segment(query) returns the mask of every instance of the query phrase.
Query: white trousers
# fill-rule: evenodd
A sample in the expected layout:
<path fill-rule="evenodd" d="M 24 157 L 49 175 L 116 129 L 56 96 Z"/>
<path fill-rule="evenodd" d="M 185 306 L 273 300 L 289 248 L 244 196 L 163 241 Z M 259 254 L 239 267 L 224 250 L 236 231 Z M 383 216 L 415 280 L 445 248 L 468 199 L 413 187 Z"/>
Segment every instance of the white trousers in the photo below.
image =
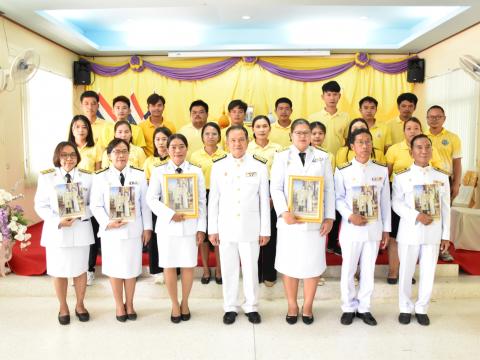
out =
<path fill-rule="evenodd" d="M 431 245 L 433 244 L 411 245 L 398 243 L 398 250 L 400 262 L 399 277 L 399 308 L 401 313 L 412 313 L 413 309 L 418 314 L 426 314 L 427 312 L 434 284 L 435 270 L 438 258 L 439 248 L 439 244 Z M 412 285 L 411 280 L 414 274 L 417 260 L 419 260 L 420 273 L 418 286 L 419 286 L 417 302 L 413 303 L 411 298 L 412 294 Z"/>
<path fill-rule="evenodd" d="M 258 242 L 220 242 L 219 249 L 223 284 L 224 312 L 238 312 L 240 305 L 245 313 L 258 311 L 258 299 L 259 291 L 258 268 L 259 246 Z M 238 297 L 240 266 L 240 260 L 242 265 L 243 285 L 243 289 L 245 297 L 245 301 L 240 301 Z"/>
<path fill-rule="evenodd" d="M 380 241 L 355 242 L 351 241 L 341 241 L 342 255 L 341 282 L 340 280 L 342 307 L 342 312 L 357 312 L 361 313 L 370 312 L 371 296 L 374 289 L 374 276 L 376 259 L 378 254 Z M 359 263 L 360 267 L 360 279 L 358 293 L 355 288 L 354 277 Z"/>

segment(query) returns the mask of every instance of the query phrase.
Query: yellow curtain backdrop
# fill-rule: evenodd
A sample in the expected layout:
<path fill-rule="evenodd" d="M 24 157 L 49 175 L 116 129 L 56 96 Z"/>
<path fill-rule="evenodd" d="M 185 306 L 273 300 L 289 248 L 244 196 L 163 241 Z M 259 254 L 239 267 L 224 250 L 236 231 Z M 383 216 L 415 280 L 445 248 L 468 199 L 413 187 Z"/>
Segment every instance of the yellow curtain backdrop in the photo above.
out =
<path fill-rule="evenodd" d="M 307 116 L 322 109 L 324 104 L 321 98 L 321 87 L 326 81 L 337 80 L 342 88 L 342 95 L 339 105 L 339 110 L 348 112 L 352 118 L 359 116 L 358 109 L 358 100 L 367 95 L 375 97 L 379 102 L 377 117 L 378 121 L 385 121 L 397 116 L 396 99 L 400 93 L 413 91 L 413 84 L 406 82 L 406 72 L 395 75 L 385 74 L 368 66 L 363 69 L 355 66 L 336 77 L 325 81 L 311 82 L 303 82 L 291 80 L 272 74 L 255 63 L 248 63 L 242 60 L 234 66 L 216 77 L 199 81 L 181 81 L 168 78 L 146 69 L 142 72 L 135 72 L 130 69 L 120 75 L 109 77 L 95 75 L 93 84 L 87 89 L 100 92 L 110 104 L 114 97 L 120 95 L 128 96 L 134 92 L 144 112 L 147 111 L 146 99 L 153 92 L 163 95 L 166 99 L 165 118 L 176 123 L 177 129 L 190 121 L 188 108 L 191 102 L 198 99 L 206 101 L 210 105 L 209 120 L 216 121 L 227 108 L 228 103 L 233 99 L 241 99 L 254 107 L 254 115 L 267 114 L 274 111 L 275 100 L 280 97 L 289 97 L 293 103 L 293 119 Z M 299 57 L 277 58 L 261 57 L 266 61 L 285 68 L 301 70 L 317 69 L 344 64 L 354 60 L 353 56 L 339 58 L 335 57 L 323 58 Z M 185 68 L 208 64 L 219 61 L 226 58 L 192 59 L 177 59 L 154 57 L 142 58 L 157 65 Z M 104 65 L 121 65 L 129 61 L 127 60 L 113 62 L 103 61 Z M 403 60 L 398 58 L 380 59 L 376 60 L 386 62 Z"/>

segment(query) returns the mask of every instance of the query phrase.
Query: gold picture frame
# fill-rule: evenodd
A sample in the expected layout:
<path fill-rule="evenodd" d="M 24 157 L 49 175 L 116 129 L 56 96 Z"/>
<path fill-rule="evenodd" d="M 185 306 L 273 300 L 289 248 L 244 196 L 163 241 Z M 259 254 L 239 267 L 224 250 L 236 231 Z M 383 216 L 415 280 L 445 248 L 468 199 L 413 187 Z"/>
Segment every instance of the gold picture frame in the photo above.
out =
<path fill-rule="evenodd" d="M 198 218 L 198 183 L 197 175 L 185 173 L 186 174 L 164 174 L 164 187 L 165 191 L 163 196 L 165 205 L 176 212 L 176 213 L 183 214 L 186 219 Z"/>
<path fill-rule="evenodd" d="M 323 205 L 324 183 L 324 178 L 321 176 L 300 176 L 293 175 L 289 176 L 288 199 L 288 207 L 290 212 L 292 212 L 299 221 L 304 222 L 321 223 L 323 220 Z"/>

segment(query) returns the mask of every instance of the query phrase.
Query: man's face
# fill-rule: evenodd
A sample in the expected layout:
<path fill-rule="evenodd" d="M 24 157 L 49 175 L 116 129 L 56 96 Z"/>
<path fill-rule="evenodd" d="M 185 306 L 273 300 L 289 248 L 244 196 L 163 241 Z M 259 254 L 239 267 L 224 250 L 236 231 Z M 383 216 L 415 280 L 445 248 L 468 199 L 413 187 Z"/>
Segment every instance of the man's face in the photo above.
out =
<path fill-rule="evenodd" d="M 90 119 L 95 117 L 99 107 L 99 105 L 95 97 L 86 97 L 82 100 L 81 104 L 84 115 Z"/>
<path fill-rule="evenodd" d="M 341 96 L 342 95 L 338 92 L 327 91 L 322 94 L 322 98 L 325 103 L 327 107 L 336 107 Z"/>
<path fill-rule="evenodd" d="M 237 106 L 238 107 L 234 107 L 229 113 L 229 114 L 231 121 L 231 125 L 243 125 L 244 120 L 246 115 L 245 111 L 241 108 Z"/>
<path fill-rule="evenodd" d="M 114 105 L 113 110 L 115 117 L 116 115 L 117 120 L 128 120 L 128 116 L 129 116 L 131 112 L 130 107 L 126 103 L 119 101 L 117 101 Z"/>
<path fill-rule="evenodd" d="M 403 100 L 398 106 L 398 109 L 401 117 L 405 119 L 411 118 L 415 110 L 415 104 L 407 100 Z"/>
<path fill-rule="evenodd" d="M 367 121 L 374 120 L 376 115 L 377 109 L 376 105 L 372 102 L 364 101 L 359 109 L 363 119 Z"/>
<path fill-rule="evenodd" d="M 159 101 L 155 104 L 148 104 L 148 110 L 152 116 L 157 117 L 161 117 L 163 116 L 164 108 L 164 104 L 160 101 Z"/>
<path fill-rule="evenodd" d="M 427 165 L 432 158 L 433 150 L 431 142 L 426 138 L 420 138 L 415 141 L 411 150 L 411 155 L 417 164 L 422 165 Z"/>
<path fill-rule="evenodd" d="M 279 103 L 275 110 L 275 112 L 279 121 L 287 121 L 289 120 L 292 113 L 292 109 L 288 103 Z"/>
<path fill-rule="evenodd" d="M 427 122 L 429 126 L 433 129 L 438 129 L 442 128 L 444 123 L 446 119 L 445 115 L 442 110 L 437 108 L 434 108 L 427 112 Z"/>
<path fill-rule="evenodd" d="M 240 130 L 234 130 L 230 131 L 227 137 L 227 145 L 230 152 L 234 158 L 239 158 L 243 157 L 246 152 L 248 145 L 247 139 L 245 135 L 244 131 L 239 129 Z"/>
<path fill-rule="evenodd" d="M 190 114 L 192 123 L 195 128 L 199 129 L 203 127 L 207 121 L 208 115 L 208 114 L 203 106 L 195 106 L 191 108 Z"/>

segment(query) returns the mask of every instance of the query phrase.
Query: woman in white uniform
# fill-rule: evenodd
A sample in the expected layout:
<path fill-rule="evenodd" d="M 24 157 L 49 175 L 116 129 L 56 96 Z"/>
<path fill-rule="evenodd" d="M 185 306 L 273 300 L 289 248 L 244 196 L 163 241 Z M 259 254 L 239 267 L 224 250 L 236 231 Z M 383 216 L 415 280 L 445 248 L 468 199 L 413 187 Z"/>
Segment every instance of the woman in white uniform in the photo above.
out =
<path fill-rule="evenodd" d="M 157 236 L 159 266 L 164 268 L 165 281 L 172 303 L 171 322 L 176 323 L 187 321 L 191 318 L 188 302 L 189 295 L 192 287 L 194 268 L 197 264 L 198 246 L 205 240 L 206 226 L 206 191 L 203 173 L 201 168 L 186 161 L 188 146 L 187 139 L 181 134 L 174 134 L 169 137 L 167 146 L 170 159 L 163 162 L 153 170 L 147 194 L 147 200 L 148 204 L 157 218 L 155 231 Z M 165 205 L 166 192 L 165 179 L 166 174 L 195 174 L 197 178 L 198 200 L 198 218 L 188 218 Z M 177 289 L 177 276 L 176 271 L 177 267 L 181 268 L 182 299 L 179 303 Z M 186 195 L 184 189 L 179 189 L 182 195 Z"/>
<path fill-rule="evenodd" d="M 60 309 L 57 320 L 63 325 L 70 324 L 69 310 L 66 298 L 67 294 L 68 278 L 73 277 L 75 287 L 76 299 L 75 313 L 79 320 L 84 322 L 89 320 L 89 314 L 84 305 L 86 286 L 89 250 L 90 245 L 94 243 L 93 231 L 90 219 L 91 215 L 88 206 L 92 176 L 89 171 L 78 169 L 77 165 L 81 160 L 80 152 L 72 142 L 61 142 L 56 147 L 53 158 L 54 168 L 43 171 L 38 179 L 38 185 L 34 203 L 35 211 L 44 221 L 41 240 L 41 245 L 46 247 L 47 273 L 54 278 L 54 285 L 57 297 L 60 303 Z M 83 217 L 60 218 L 58 199 L 56 188 L 68 183 L 78 183 L 81 190 L 86 211 Z"/>
<path fill-rule="evenodd" d="M 283 274 L 283 281 L 288 303 L 288 309 L 286 320 L 290 325 L 296 323 L 299 311 L 297 300 L 297 296 L 299 280 L 303 278 L 304 286 L 304 301 L 302 315 L 302 319 L 305 324 L 311 324 L 313 320 L 313 300 L 317 289 L 318 277 L 326 270 L 325 249 L 325 238 L 331 229 L 335 213 L 335 196 L 331 163 L 327 152 L 311 146 L 311 132 L 308 121 L 301 119 L 296 119 L 291 126 L 292 145 L 284 151 L 275 154 L 271 172 L 271 195 L 278 218 L 277 223 L 277 250 L 275 264 L 276 270 Z M 324 177 L 324 192 L 323 215 L 323 223 L 300 223 L 289 209 L 287 201 L 290 175 Z"/>
<path fill-rule="evenodd" d="M 91 210 L 99 224 L 99 235 L 102 239 L 102 272 L 109 277 L 116 305 L 116 317 L 118 321 L 123 322 L 127 320 L 136 320 L 137 316 L 133 306 L 133 299 L 135 290 L 136 278 L 142 273 L 142 244 L 148 244 L 152 233 L 152 219 L 151 212 L 146 202 L 147 182 L 143 171 L 128 165 L 129 145 L 124 139 L 114 139 L 108 144 L 107 151 L 111 164 L 108 168 L 98 171 L 93 180 L 91 196 Z M 133 221 L 128 222 L 122 219 L 112 220 L 110 215 L 111 211 L 110 187 L 129 186 L 134 193 L 134 199 L 135 215 Z M 125 290 L 125 302 L 122 296 Z"/>

